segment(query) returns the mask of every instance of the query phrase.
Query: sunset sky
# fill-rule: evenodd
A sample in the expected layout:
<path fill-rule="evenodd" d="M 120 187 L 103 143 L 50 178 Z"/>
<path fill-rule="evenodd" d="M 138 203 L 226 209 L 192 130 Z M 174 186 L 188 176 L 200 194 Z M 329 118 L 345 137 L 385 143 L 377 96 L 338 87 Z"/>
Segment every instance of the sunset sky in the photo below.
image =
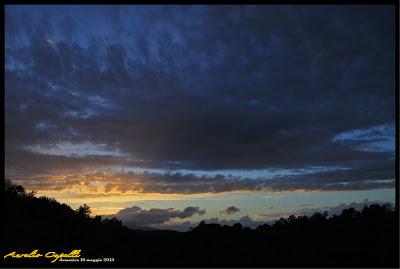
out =
<path fill-rule="evenodd" d="M 358 207 L 375 202 L 395 202 L 395 6 L 328 6 L 78 6 L 38 6 L 10 5 L 5 8 L 5 169 L 7 178 L 41 195 L 52 197 L 75 208 L 84 203 L 91 207 L 93 215 L 118 216 L 126 225 L 184 230 L 202 220 L 227 224 L 238 222 L 251 227 L 289 214 L 310 214 L 317 210 L 326 210 L 333 214 L 348 206 Z"/>

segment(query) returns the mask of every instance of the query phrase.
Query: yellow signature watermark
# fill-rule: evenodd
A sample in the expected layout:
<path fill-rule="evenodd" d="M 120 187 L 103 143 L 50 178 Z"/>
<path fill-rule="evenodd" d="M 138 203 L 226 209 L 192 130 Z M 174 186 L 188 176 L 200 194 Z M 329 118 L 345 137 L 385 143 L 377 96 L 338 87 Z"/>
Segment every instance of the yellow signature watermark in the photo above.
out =
<path fill-rule="evenodd" d="M 39 249 L 35 249 L 37 250 L 34 250 L 30 253 L 22 253 L 20 254 L 15 251 L 8 254 L 4 256 L 4 259 L 9 257 L 12 258 L 18 258 L 16 259 L 25 258 L 29 258 L 36 259 L 34 258 L 44 257 L 50 259 L 52 259 L 50 263 L 53 263 L 63 258 L 79 258 L 81 255 L 81 250 L 74 250 L 69 253 L 57 253 L 53 251 L 48 252 L 43 254 L 39 253 Z"/>

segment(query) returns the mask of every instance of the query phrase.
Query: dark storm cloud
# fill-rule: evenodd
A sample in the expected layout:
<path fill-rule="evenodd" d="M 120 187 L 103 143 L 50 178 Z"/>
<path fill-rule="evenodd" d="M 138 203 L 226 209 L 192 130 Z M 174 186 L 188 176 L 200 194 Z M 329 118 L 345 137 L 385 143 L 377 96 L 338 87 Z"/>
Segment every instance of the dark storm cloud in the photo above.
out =
<path fill-rule="evenodd" d="M 383 150 L 374 150 L 381 141 L 377 138 L 373 147 L 364 144 L 361 150 L 355 138 L 342 143 L 333 138 L 357 129 L 374 130 L 379 126 L 394 126 L 395 108 L 394 63 L 394 6 L 325 6 L 133 6 L 129 7 L 61 6 L 41 7 L 7 6 L 5 17 L 5 116 L 6 172 L 11 175 L 37 176 L 60 168 L 74 170 L 98 166 L 123 166 L 127 167 L 212 170 L 219 169 L 296 168 L 310 166 L 343 166 L 351 169 L 296 180 L 271 183 L 277 189 L 306 188 L 336 189 L 345 188 L 373 188 L 387 184 L 374 182 L 394 178 L 393 144 Z M 30 146 L 53 147 L 62 142 L 104 144 L 108 150 L 121 152 L 122 156 L 93 156 L 89 154 L 80 156 L 53 156 L 25 150 Z M 191 184 L 190 178 L 185 185 L 171 185 L 171 189 L 184 189 L 190 192 L 209 190 L 209 186 Z M 213 189 L 234 189 L 236 182 Z M 255 183 L 249 181 L 241 183 L 254 189 Z"/>
<path fill-rule="evenodd" d="M 230 206 L 225 209 L 221 211 L 220 210 L 220 214 L 222 214 L 231 215 L 236 213 L 240 211 L 240 209 L 234 206 Z"/>
<path fill-rule="evenodd" d="M 187 207 L 183 210 L 178 210 L 173 208 L 163 209 L 156 208 L 152 208 L 148 210 L 143 209 L 137 206 L 132 207 L 123 209 L 118 212 L 114 215 L 105 215 L 105 217 L 115 217 L 119 219 L 127 226 L 132 228 L 139 227 L 143 227 L 155 225 L 159 225 L 172 219 L 178 218 L 179 219 L 183 219 L 191 217 L 196 214 L 203 215 L 206 213 L 205 210 L 201 209 L 198 207 Z"/>

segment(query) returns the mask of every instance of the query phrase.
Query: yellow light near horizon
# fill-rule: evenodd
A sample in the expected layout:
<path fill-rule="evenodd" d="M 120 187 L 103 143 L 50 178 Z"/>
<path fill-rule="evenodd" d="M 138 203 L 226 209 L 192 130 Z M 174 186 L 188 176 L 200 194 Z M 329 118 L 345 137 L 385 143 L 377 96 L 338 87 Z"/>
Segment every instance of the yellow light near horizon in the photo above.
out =
<path fill-rule="evenodd" d="M 49 190 L 40 190 L 36 192 L 38 196 L 44 196 L 51 197 L 56 199 L 62 203 L 77 203 L 100 202 L 122 202 L 137 201 L 160 200 L 179 200 L 192 199 L 206 197 L 212 195 L 211 193 L 195 194 L 173 194 L 151 193 L 141 193 L 129 191 L 125 192 L 93 193 L 79 193 L 62 190 L 63 191 Z"/>
<path fill-rule="evenodd" d="M 110 215 L 115 214 L 120 210 L 125 208 L 122 207 L 91 207 L 91 214 L 92 216 L 101 215 Z"/>
<path fill-rule="evenodd" d="M 208 193 L 200 194 L 171 194 L 149 193 L 136 193 L 132 192 L 118 193 L 78 193 L 68 192 L 64 190 L 63 191 L 47 190 L 37 191 L 37 197 L 44 196 L 55 198 L 58 202 L 68 204 L 74 209 L 84 204 L 90 204 L 102 202 L 107 203 L 122 203 L 140 201 L 167 201 L 180 200 L 195 199 L 209 197 L 213 194 Z M 91 207 L 92 215 L 107 215 L 116 213 L 125 207 L 112 207 L 108 206 L 102 207 L 97 206 L 95 207 Z"/>

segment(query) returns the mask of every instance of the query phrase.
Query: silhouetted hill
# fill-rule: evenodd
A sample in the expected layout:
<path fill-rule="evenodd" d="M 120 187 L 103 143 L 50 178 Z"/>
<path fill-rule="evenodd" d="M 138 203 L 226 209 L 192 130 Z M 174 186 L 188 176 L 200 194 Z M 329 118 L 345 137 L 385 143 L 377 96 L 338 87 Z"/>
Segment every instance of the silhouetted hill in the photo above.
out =
<path fill-rule="evenodd" d="M 82 249 L 82 257 L 95 258 L 114 257 L 115 263 L 84 263 L 62 263 L 52 264 L 46 259 L 5 259 L 6 264 L 13 265 L 47 267 L 93 266 L 97 267 L 118 266 L 145 267 L 310 267 L 398 267 L 398 228 L 396 219 L 398 212 L 390 209 L 389 205 L 369 205 L 360 212 L 352 208 L 344 210 L 341 215 L 328 218 L 326 214 L 317 213 L 310 217 L 306 216 L 283 218 L 271 225 L 265 224 L 255 229 L 243 228 L 241 224 L 231 226 L 201 223 L 190 231 L 185 233 L 170 231 L 145 231 L 131 230 L 125 227 L 116 219 L 103 219 L 99 216 L 89 217 L 90 208 L 84 205 L 75 211 L 65 204 L 60 204 L 54 199 L 43 197 L 36 198 L 34 193 L 26 193 L 23 187 L 6 183 L 4 220 L 5 226 L 5 235 L 3 255 L 15 251 L 19 253 L 29 253 L 33 250 L 67 252 L 76 249 Z"/>

